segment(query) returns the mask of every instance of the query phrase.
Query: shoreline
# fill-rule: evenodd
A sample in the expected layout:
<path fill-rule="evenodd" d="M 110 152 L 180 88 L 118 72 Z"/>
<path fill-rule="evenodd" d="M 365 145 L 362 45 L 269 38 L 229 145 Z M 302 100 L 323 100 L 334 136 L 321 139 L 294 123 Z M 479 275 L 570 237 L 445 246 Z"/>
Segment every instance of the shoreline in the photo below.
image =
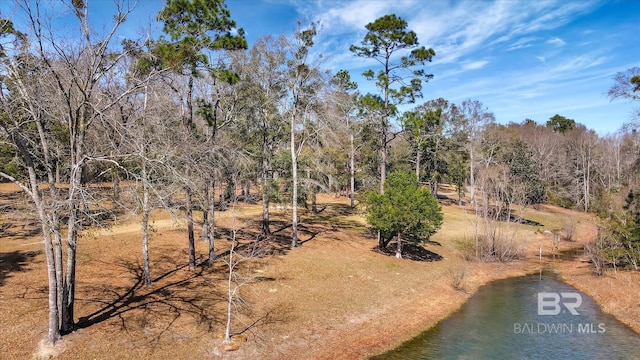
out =
<path fill-rule="evenodd" d="M 596 235 L 591 216 L 549 206 L 527 210 L 526 217 L 545 226 L 517 225 L 510 228 L 525 247 L 524 258 L 510 263 L 465 261 L 457 241 L 469 238 L 472 219 L 463 207 L 445 205 L 445 224 L 424 248 L 441 256 L 441 260 L 429 262 L 400 259 L 373 251 L 376 241 L 367 233 L 361 215 L 343 210 L 347 200 L 327 195 L 322 203 L 335 204 L 320 216 L 304 212 L 299 229 L 303 246 L 290 249 L 286 229 L 269 243 L 270 255 L 248 263 L 241 275 L 255 279 L 242 295 L 247 304 L 234 315 L 232 331 L 243 333 L 237 351 L 225 352 L 221 339 L 223 306 L 218 293 L 226 285 L 220 275 L 224 263 L 199 268 L 198 272 L 176 271 L 185 259 L 183 230 L 161 214 L 156 214 L 157 233 L 150 245 L 155 276 L 162 276 L 150 287 L 137 287 L 135 273 L 139 242 L 134 219 L 120 223 L 107 233 L 96 233 L 81 238 L 78 294 L 83 295 L 77 305 L 77 316 L 111 311 L 102 302 L 113 301 L 119 312 L 64 337 L 55 350 L 64 359 L 102 358 L 173 359 L 362 359 L 381 354 L 433 327 L 457 310 L 482 286 L 496 280 L 527 275 L 548 267 L 560 270 L 561 279 L 594 299 L 600 308 L 640 333 L 640 311 L 640 272 L 609 274 L 603 277 L 594 277 L 591 264 L 579 258 L 569 261 L 557 259 L 559 252 L 582 246 Z M 24 266 L 9 274 L 0 290 L 0 312 L 7 325 L 0 330 L 0 346 L 9 358 L 38 357 L 33 352 L 45 332 L 46 298 L 41 296 L 46 283 L 43 254 L 34 237 L 5 239 L 4 245 L 23 257 Z M 552 249 L 552 240 L 543 230 L 562 228 L 563 221 L 574 217 L 579 221 L 574 241 L 560 241 L 560 249 Z M 248 205 L 239 209 L 249 228 L 259 209 Z M 217 216 L 218 226 L 228 228 L 234 220 L 228 212 Z M 206 242 L 197 241 L 198 253 L 206 253 Z M 221 238 L 217 250 L 222 253 L 229 244 Z M 118 296 L 132 290 L 136 296 L 130 300 Z M 286 212 L 274 214 L 276 221 L 286 221 Z M 456 282 L 463 273 L 462 290 L 456 290 Z M 177 310 L 175 320 L 168 308 Z M 96 285 L 97 278 L 105 280 Z"/>
<path fill-rule="evenodd" d="M 480 287 L 494 281 L 533 274 L 541 270 L 550 269 L 558 270 L 560 280 L 575 288 L 593 299 L 602 311 L 628 326 L 631 330 L 640 335 L 640 310 L 625 312 L 621 309 L 629 309 L 630 306 L 613 306 L 608 292 L 601 291 L 601 286 L 594 288 L 594 284 L 614 281 L 609 272 L 601 277 L 596 277 L 590 263 L 586 263 L 583 258 L 577 257 L 571 260 L 553 259 L 546 257 L 541 260 L 529 251 L 525 259 L 512 263 L 486 263 L 474 262 L 473 266 L 478 267 L 481 273 L 491 272 L 489 276 L 483 277 L 482 281 L 475 280 L 472 289 L 465 291 L 464 296 L 454 303 L 450 303 L 448 308 L 437 311 L 430 311 L 424 308 L 414 307 L 410 309 L 418 316 L 428 314 L 428 319 L 417 323 L 397 323 L 397 328 L 404 328 L 405 330 L 382 337 L 369 337 L 363 347 L 357 351 L 345 352 L 344 346 L 332 349 L 318 359 L 331 359 L 336 357 L 358 359 L 367 359 L 373 356 L 377 356 L 398 347 L 422 333 L 431 329 L 447 318 L 461 307 L 470 297 L 474 296 Z M 581 248 L 591 239 L 587 237 L 579 240 L 570 242 L 564 241 L 557 253 Z M 618 273 L 617 281 L 629 283 L 633 281 L 627 278 L 634 278 L 636 284 L 640 284 L 640 274 L 628 271 Z M 636 285 L 634 292 L 629 296 L 633 299 L 640 299 L 640 287 Z M 636 307 L 640 307 L 640 302 L 636 301 Z M 353 356 L 344 357 L 345 353 Z M 618 288 L 613 284 L 612 289 Z"/>

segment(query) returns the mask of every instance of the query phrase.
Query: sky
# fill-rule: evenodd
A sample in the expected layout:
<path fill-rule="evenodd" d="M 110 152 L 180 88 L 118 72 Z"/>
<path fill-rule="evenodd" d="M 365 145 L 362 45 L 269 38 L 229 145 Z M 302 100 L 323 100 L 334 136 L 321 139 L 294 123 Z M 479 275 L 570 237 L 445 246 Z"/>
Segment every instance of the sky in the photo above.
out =
<path fill-rule="evenodd" d="M 423 88 L 423 98 L 417 100 L 417 104 L 441 97 L 455 103 L 470 99 L 481 101 L 500 123 L 519 122 L 530 119 L 543 124 L 556 113 L 583 124 L 603 135 L 616 132 L 623 124 L 632 120 L 633 109 L 640 105 L 622 101 L 610 101 L 606 94 L 612 85 L 615 74 L 640 65 L 640 0 L 601 1 L 573 0 L 544 1 L 538 0 L 469 1 L 421 0 L 225 0 L 238 27 L 244 28 L 250 47 L 259 38 L 269 35 L 293 35 L 299 20 L 304 24 L 315 22 L 319 24 L 314 53 L 323 55 L 323 67 L 333 71 L 346 69 L 358 83 L 360 92 L 378 93 L 376 87 L 360 75 L 367 69 L 379 70 L 375 62 L 357 57 L 349 51 L 349 45 L 359 45 L 366 33 L 365 25 L 387 14 L 395 14 L 408 22 L 408 29 L 416 32 L 420 45 L 434 49 L 436 54 L 431 63 L 426 64 L 425 71 L 435 76 Z M 157 12 L 164 6 L 165 0 L 140 0 L 125 28 L 132 34 L 153 23 Z M 112 0 L 88 0 L 90 12 L 106 20 Z M 7 2 L 0 0 L 3 15 L 11 14 Z"/>
<path fill-rule="evenodd" d="M 595 1 L 573 0 L 545 1 L 523 0 L 489 1 L 402 0 L 396 1 L 374 0 L 358 0 L 340 1 L 228 0 L 227 4 L 237 25 L 245 29 L 249 43 L 267 34 L 289 34 L 294 31 L 297 21 L 319 23 L 318 50 L 328 57 L 323 65 L 333 70 L 347 69 L 358 82 L 362 92 L 377 92 L 360 74 L 366 69 L 375 68 L 376 64 L 354 56 L 348 49 L 351 44 L 360 44 L 366 33 L 365 25 L 387 14 L 395 14 L 408 21 L 408 29 L 415 31 L 421 46 L 435 49 L 436 55 L 424 68 L 435 77 L 423 87 L 423 101 L 442 97 L 457 104 L 469 98 L 481 101 L 500 123 L 520 122 L 530 118 L 542 124 L 557 113 L 585 125 L 601 134 L 614 133 L 625 123 L 631 120 L 634 104 L 623 101 L 610 101 L 606 94 L 612 85 L 615 74 L 640 65 L 640 1 Z"/>

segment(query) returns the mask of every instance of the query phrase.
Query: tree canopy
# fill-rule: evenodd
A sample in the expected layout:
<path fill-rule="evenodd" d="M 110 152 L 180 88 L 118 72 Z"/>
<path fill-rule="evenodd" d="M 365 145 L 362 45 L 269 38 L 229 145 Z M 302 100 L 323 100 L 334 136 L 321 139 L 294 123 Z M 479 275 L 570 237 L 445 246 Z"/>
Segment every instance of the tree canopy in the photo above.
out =
<path fill-rule="evenodd" d="M 430 48 L 420 47 L 416 33 L 407 29 L 408 25 L 405 20 L 392 13 L 381 17 L 365 26 L 368 31 L 360 45 L 351 45 L 349 50 L 359 57 L 374 59 L 383 66 L 376 74 L 372 68 L 362 74 L 369 80 L 373 80 L 382 93 L 383 110 L 380 131 L 381 136 L 380 159 L 380 188 L 383 193 L 386 173 L 388 142 L 394 138 L 389 136 L 389 117 L 393 115 L 398 104 L 415 102 L 416 97 L 421 97 L 422 82 L 431 79 L 433 75 L 425 73 L 424 69 L 418 67 L 430 61 L 435 54 L 434 50 Z M 398 61 L 392 61 L 395 54 L 402 54 Z"/>
<path fill-rule="evenodd" d="M 388 175 L 385 184 L 385 192 L 382 194 L 374 190 L 369 195 L 366 201 L 368 214 L 367 220 L 375 230 L 380 231 L 381 236 L 384 240 L 384 248 L 394 236 L 397 240 L 397 249 L 396 256 L 401 258 L 402 240 L 417 243 L 424 243 L 438 230 L 442 223 L 443 219 L 441 208 L 436 199 L 426 187 L 421 187 L 413 174 L 401 172 L 395 172 Z"/>
<path fill-rule="evenodd" d="M 576 124 L 575 120 L 567 118 L 559 114 L 555 114 L 546 122 L 546 126 L 550 128 L 555 132 L 563 133 L 574 128 Z"/>

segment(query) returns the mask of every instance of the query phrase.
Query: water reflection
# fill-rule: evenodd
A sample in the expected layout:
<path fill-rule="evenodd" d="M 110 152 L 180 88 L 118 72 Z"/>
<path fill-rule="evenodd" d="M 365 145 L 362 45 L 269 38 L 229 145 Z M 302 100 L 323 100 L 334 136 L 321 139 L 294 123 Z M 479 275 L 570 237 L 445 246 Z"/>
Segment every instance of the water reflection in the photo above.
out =
<path fill-rule="evenodd" d="M 558 280 L 551 271 L 538 274 L 496 281 L 484 286 L 458 311 L 433 328 L 404 344 L 399 348 L 374 358 L 380 359 L 640 359 L 640 336 L 612 317 L 603 313 L 591 299 L 574 288 Z"/>

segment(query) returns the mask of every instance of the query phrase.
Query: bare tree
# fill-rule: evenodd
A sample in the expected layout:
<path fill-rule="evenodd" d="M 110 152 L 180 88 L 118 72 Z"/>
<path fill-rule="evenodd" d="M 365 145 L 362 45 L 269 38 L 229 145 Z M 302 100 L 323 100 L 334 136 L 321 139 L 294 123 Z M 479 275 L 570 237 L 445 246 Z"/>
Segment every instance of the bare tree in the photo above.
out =
<path fill-rule="evenodd" d="M 294 248 L 299 245 L 297 229 L 298 221 L 298 157 L 306 139 L 312 132 L 311 122 L 313 115 L 313 111 L 319 104 L 316 97 L 322 86 L 322 78 L 318 68 L 320 60 L 311 58 L 309 52 L 314 43 L 316 32 L 315 24 L 311 24 L 307 29 L 300 29 L 294 35 L 294 39 L 287 44 L 290 55 L 287 61 L 287 89 L 288 95 L 281 107 L 283 112 L 289 119 L 292 186 L 292 240 L 291 244 Z"/>
<path fill-rule="evenodd" d="M 237 137 L 242 143 L 244 152 L 248 154 L 255 162 L 259 172 L 258 176 L 261 189 L 262 201 L 262 212 L 261 231 L 262 235 L 271 235 L 269 205 L 275 189 L 273 178 L 274 174 L 273 163 L 274 153 L 281 148 L 286 134 L 286 128 L 278 107 L 282 102 L 286 94 L 285 80 L 284 75 L 286 63 L 286 38 L 265 37 L 257 40 L 248 53 L 236 52 L 230 55 L 232 59 L 231 67 L 239 76 L 241 81 L 238 85 L 238 91 L 244 104 L 240 106 L 237 124 Z"/>
<path fill-rule="evenodd" d="M 349 139 L 349 188 L 350 205 L 353 209 L 355 205 L 355 171 L 356 153 L 359 147 L 356 143 L 356 136 L 362 128 L 358 123 L 357 110 L 357 101 L 358 93 L 351 93 L 357 89 L 357 84 L 351 81 L 349 73 L 345 70 L 340 70 L 335 76 L 333 81 L 337 88 L 334 94 L 335 107 L 334 108 L 341 119 L 338 129 L 342 128 L 348 135 Z"/>
<path fill-rule="evenodd" d="M 103 32 L 95 31 L 90 24 L 87 4 L 77 1 L 64 2 L 69 10 L 66 16 L 75 17 L 77 24 L 77 36 L 72 36 L 68 29 L 63 33 L 58 32 L 51 8 L 43 7 L 40 1 L 18 1 L 17 6 L 27 18 L 27 34 L 32 46 L 4 53 L 2 64 L 7 81 L 3 93 L 3 109 L 9 116 L 10 122 L 3 123 L 3 128 L 19 151 L 25 164 L 26 183 L 19 179 L 2 174 L 30 195 L 38 212 L 44 235 L 49 282 L 49 322 L 48 343 L 54 343 L 61 334 L 74 330 L 74 317 L 77 241 L 81 223 L 89 214 L 85 213 L 87 196 L 83 176 L 88 164 L 101 160 L 100 156 L 87 152 L 87 135 L 94 122 L 114 107 L 124 94 L 105 97 L 102 89 L 118 63 L 125 57 L 125 53 L 112 51 L 110 47 L 118 29 L 133 9 L 118 2 L 110 28 Z M 66 200 L 62 201 L 58 185 L 58 157 L 63 153 L 52 150 L 52 133 L 57 133 L 66 143 L 64 147 L 69 181 Z M 67 212 L 66 267 L 63 275 L 60 213 L 63 209 Z M 40 179 L 38 173 L 40 165 L 46 169 L 50 196 L 45 201 L 38 186 Z M 31 123 L 36 126 L 37 134 L 35 138 L 25 132 Z M 28 62 L 37 65 L 37 73 L 24 70 Z M 17 121 L 20 116 L 28 121 Z"/>
<path fill-rule="evenodd" d="M 614 83 L 607 93 L 611 100 L 616 100 L 621 99 L 631 101 L 640 101 L 640 67 L 632 67 L 626 71 L 617 73 L 614 78 Z M 640 117 L 640 107 L 635 109 L 632 118 L 637 121 Z"/>
<path fill-rule="evenodd" d="M 467 149 L 469 156 L 469 174 L 470 200 L 472 204 L 475 202 L 476 188 L 477 165 L 479 161 L 478 157 L 478 149 L 482 141 L 482 137 L 484 128 L 495 121 L 494 115 L 486 109 L 481 102 L 474 100 L 465 100 L 461 105 L 461 111 L 466 119 L 466 123 L 465 130 L 468 135 L 469 141 L 467 144 Z"/>

